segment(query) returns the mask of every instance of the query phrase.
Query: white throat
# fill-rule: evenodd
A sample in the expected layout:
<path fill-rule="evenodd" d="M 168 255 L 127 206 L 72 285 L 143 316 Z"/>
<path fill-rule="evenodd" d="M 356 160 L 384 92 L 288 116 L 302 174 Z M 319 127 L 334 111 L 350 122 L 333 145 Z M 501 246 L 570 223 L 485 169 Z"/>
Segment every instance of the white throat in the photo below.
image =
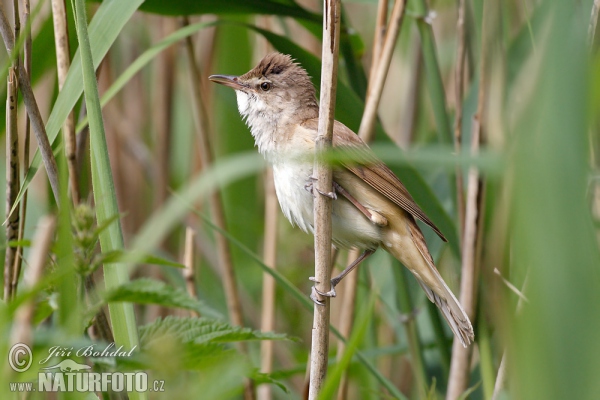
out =
<path fill-rule="evenodd" d="M 260 152 L 268 161 L 273 162 L 275 153 L 276 139 L 277 119 L 273 113 L 269 112 L 267 105 L 256 95 L 238 90 L 236 90 L 238 109 L 243 118 L 250 129 L 251 133 L 255 140 L 255 144 Z"/>

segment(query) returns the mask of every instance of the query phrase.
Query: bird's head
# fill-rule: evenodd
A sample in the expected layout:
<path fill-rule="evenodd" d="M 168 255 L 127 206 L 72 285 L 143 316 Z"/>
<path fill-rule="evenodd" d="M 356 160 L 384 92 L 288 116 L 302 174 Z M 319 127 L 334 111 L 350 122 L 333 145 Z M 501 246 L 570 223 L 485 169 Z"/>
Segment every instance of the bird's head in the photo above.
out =
<path fill-rule="evenodd" d="M 255 68 L 240 76 L 224 75 L 213 75 L 208 78 L 212 81 L 233 88 L 236 92 L 239 111 L 247 120 L 252 129 L 265 124 L 281 126 L 285 124 L 300 121 L 318 116 L 318 106 L 315 94 L 315 89 L 307 72 L 288 55 L 277 53 L 271 53 L 264 57 Z"/>

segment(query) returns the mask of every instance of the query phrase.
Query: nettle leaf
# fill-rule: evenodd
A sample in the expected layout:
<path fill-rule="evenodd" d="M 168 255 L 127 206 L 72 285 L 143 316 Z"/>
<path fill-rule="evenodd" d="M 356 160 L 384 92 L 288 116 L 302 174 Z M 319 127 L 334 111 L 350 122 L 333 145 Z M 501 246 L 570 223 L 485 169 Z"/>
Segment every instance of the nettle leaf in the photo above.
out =
<path fill-rule="evenodd" d="M 272 384 L 276 385 L 281 389 L 287 394 L 290 393 L 289 389 L 282 383 L 278 380 L 274 379 L 272 374 L 262 373 L 255 369 L 254 369 L 251 377 L 255 385 L 266 384 Z"/>
<path fill-rule="evenodd" d="M 225 322 L 207 318 L 198 318 L 169 316 L 163 319 L 158 319 L 151 324 L 141 327 L 139 331 L 140 337 L 140 342 L 142 347 L 152 345 L 153 342 L 162 340 L 166 338 L 174 339 L 182 343 L 193 343 L 197 344 L 214 343 L 223 343 L 254 340 L 279 340 L 290 339 L 287 335 L 270 332 L 265 332 L 255 331 L 249 328 L 233 326 Z"/>
<path fill-rule="evenodd" d="M 104 297 L 104 302 L 130 302 L 140 304 L 155 304 L 167 307 L 180 308 L 196 311 L 202 315 L 207 315 L 217 319 L 222 318 L 221 314 L 206 305 L 202 302 L 189 296 L 184 290 L 170 286 L 163 282 L 147 278 L 140 278 L 126 283 L 108 292 Z"/>
<path fill-rule="evenodd" d="M 269 332 L 254 331 L 249 328 L 236 327 L 224 322 L 207 318 L 198 318 L 169 316 L 163 319 L 159 318 L 151 324 L 140 327 L 140 352 L 136 358 L 139 363 L 151 369 L 158 369 L 181 368 L 191 370 L 200 370 L 213 367 L 217 363 L 233 363 L 237 365 L 243 364 L 246 376 L 253 375 L 251 364 L 233 347 L 225 345 L 228 343 L 252 340 L 278 340 L 289 339 L 286 335 Z M 165 359 L 165 354 L 179 354 L 176 359 Z M 260 378 L 265 382 L 274 382 L 268 375 Z"/>

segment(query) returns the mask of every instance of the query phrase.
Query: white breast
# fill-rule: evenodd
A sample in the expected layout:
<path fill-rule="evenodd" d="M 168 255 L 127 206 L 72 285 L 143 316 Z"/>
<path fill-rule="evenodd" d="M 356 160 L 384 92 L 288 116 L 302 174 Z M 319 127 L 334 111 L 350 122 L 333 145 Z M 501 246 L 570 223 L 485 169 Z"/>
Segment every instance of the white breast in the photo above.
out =
<path fill-rule="evenodd" d="M 282 211 L 288 220 L 294 225 L 296 225 L 305 232 L 309 233 L 313 233 L 313 196 L 304 188 L 309 178 L 312 174 L 312 166 L 308 164 L 301 165 L 287 162 L 289 163 L 277 163 L 273 165 L 273 174 L 275 189 Z"/>

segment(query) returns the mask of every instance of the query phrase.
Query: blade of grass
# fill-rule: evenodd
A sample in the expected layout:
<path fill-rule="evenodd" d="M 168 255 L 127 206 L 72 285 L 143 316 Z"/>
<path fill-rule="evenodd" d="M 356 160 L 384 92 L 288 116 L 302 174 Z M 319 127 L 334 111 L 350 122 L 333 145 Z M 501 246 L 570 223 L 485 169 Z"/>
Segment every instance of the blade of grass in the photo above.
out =
<path fill-rule="evenodd" d="M 92 183 L 96 207 L 95 207 L 98 225 L 119 214 L 106 141 L 97 84 L 87 23 L 84 0 L 74 0 L 74 6 L 79 47 L 86 106 L 90 120 L 90 138 L 92 173 Z M 129 303 L 110 303 L 109 308 L 115 340 L 130 350 L 139 344 L 133 305 Z M 119 218 L 100 233 L 100 244 L 103 252 L 123 249 L 123 238 Z M 107 289 L 115 288 L 129 280 L 127 269 L 118 264 L 104 264 L 105 285 Z M 133 392 L 128 395 L 133 399 L 146 399 L 146 394 Z"/>

